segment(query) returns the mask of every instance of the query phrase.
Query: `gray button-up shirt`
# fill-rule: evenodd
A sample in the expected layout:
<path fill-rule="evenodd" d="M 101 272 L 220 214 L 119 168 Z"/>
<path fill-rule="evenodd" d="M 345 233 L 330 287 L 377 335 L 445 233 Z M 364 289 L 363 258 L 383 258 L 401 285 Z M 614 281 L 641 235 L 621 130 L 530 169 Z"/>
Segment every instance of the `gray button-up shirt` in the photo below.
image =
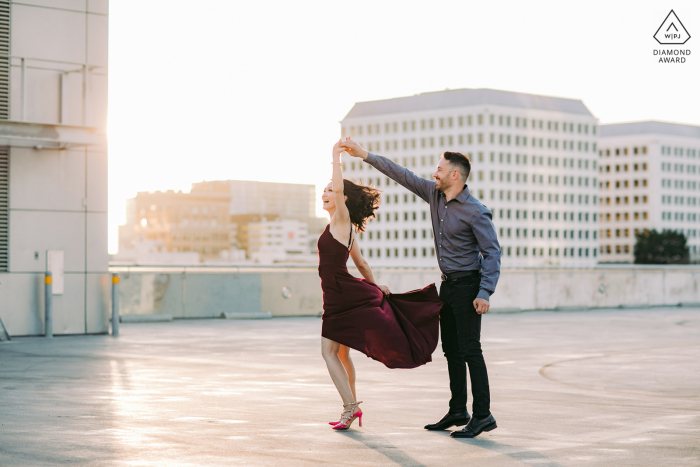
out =
<path fill-rule="evenodd" d="M 461 271 L 482 270 L 482 275 L 478 297 L 488 300 L 494 292 L 500 273 L 500 263 L 501 251 L 493 224 L 491 211 L 471 195 L 466 185 L 457 197 L 447 202 L 444 193 L 436 189 L 435 182 L 420 178 L 407 169 L 384 157 L 370 153 L 365 161 L 430 204 L 436 253 L 440 270 L 447 274 Z"/>

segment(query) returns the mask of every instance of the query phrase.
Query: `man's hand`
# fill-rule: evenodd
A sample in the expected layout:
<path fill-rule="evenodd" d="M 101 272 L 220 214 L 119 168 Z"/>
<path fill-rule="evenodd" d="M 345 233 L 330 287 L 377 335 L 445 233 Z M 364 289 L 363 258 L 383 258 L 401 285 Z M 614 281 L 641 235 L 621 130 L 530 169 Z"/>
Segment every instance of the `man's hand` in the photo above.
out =
<path fill-rule="evenodd" d="M 386 285 L 378 285 L 378 286 L 383 293 L 384 295 L 388 295 L 391 293 L 389 289 Z"/>
<path fill-rule="evenodd" d="M 341 142 L 340 147 L 350 155 L 354 157 L 358 157 L 364 160 L 368 157 L 368 152 L 363 148 L 356 142 L 348 137 L 343 141 Z"/>
<path fill-rule="evenodd" d="M 483 314 L 488 312 L 490 306 L 489 301 L 481 298 L 476 298 L 473 303 L 475 309 L 478 314 Z"/>

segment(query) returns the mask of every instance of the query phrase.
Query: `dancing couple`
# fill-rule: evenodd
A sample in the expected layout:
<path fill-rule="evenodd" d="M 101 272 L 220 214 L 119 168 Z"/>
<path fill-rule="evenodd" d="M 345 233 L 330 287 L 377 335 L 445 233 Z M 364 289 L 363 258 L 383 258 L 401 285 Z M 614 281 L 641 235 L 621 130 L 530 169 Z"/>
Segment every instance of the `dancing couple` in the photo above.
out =
<path fill-rule="evenodd" d="M 348 351 L 351 347 L 391 368 L 414 368 L 429 362 L 438 342 L 438 325 L 442 336 L 442 347 L 447 360 L 451 394 L 448 412 L 439 422 L 424 426 L 428 430 L 444 430 L 453 426 L 466 426 L 461 430 L 451 432 L 451 436 L 471 438 L 497 427 L 495 419 L 491 413 L 488 377 L 480 343 L 481 315 L 488 312 L 490 296 L 494 293 L 500 270 L 500 250 L 490 211 L 471 195 L 466 184 L 472 164 L 465 155 L 455 152 L 443 152 L 434 174 L 434 182 L 423 179 L 388 159 L 368 152 L 350 138 L 336 142 L 333 148 L 333 176 L 322 197 L 323 207 L 330 215 L 330 222 L 318 240 L 319 266 L 323 297 L 322 353 L 332 379 L 342 399 L 344 409 L 339 420 L 330 423 L 335 430 L 347 430 L 356 418 L 362 427 L 362 413 L 356 396 L 354 367 Z M 430 205 L 436 253 L 442 280 L 439 295 L 434 284 L 403 294 L 392 294 L 385 285 L 377 285 L 367 261 L 363 258 L 356 237 L 379 206 L 381 192 L 371 187 L 357 184 L 342 178 L 341 152 L 360 158 L 422 199 Z M 467 365 L 469 369 L 473 400 L 473 418 L 467 410 Z M 355 278 L 347 270 L 349 256 L 364 279 Z"/>

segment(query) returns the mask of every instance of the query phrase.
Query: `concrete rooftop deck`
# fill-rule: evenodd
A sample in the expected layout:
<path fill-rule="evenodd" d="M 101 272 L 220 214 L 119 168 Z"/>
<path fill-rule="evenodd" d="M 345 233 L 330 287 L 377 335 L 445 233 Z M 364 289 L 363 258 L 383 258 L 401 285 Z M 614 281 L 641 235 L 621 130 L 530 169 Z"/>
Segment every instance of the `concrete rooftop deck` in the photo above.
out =
<path fill-rule="evenodd" d="M 483 324 L 483 342 L 492 386 L 492 410 L 500 427 L 473 440 L 452 440 L 446 432 L 426 432 L 421 427 L 440 418 L 446 410 L 448 397 L 446 364 L 438 347 L 432 363 L 416 370 L 389 370 L 353 351 L 358 373 L 358 397 L 364 401 L 365 426 L 344 433 L 332 432 L 326 422 L 337 417 L 342 406 L 319 353 L 320 318 L 281 318 L 259 321 L 198 320 L 122 325 L 120 338 L 105 336 L 41 338 L 17 338 L 0 346 L 0 464 L 4 466 L 87 465 L 102 466 L 243 466 L 290 466 L 323 465 L 362 466 L 700 466 L 700 309 L 663 308 L 641 310 L 607 310 L 562 313 L 544 312 L 486 315 Z"/>

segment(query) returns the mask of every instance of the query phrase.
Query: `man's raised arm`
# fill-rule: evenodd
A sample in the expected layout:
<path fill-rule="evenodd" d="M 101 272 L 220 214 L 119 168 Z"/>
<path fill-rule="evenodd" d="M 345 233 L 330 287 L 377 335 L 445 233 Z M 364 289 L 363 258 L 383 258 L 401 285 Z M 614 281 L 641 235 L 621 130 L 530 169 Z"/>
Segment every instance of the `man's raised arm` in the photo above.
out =
<path fill-rule="evenodd" d="M 387 158 L 370 153 L 363 148 L 356 142 L 348 138 L 342 142 L 340 146 L 353 157 L 359 157 L 393 180 L 409 190 L 428 203 L 435 188 L 435 182 L 427 180 L 417 176 L 409 170 L 395 163 Z"/>

